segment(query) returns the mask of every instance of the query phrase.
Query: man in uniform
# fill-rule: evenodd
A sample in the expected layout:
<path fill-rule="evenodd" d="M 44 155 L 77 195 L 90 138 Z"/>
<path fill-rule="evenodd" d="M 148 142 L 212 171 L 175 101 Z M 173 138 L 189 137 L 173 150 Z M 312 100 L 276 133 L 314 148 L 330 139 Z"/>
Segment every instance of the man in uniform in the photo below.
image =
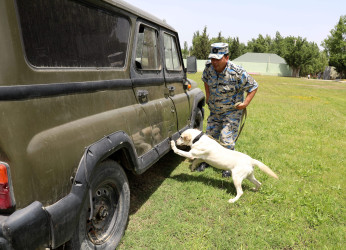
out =
<path fill-rule="evenodd" d="M 247 73 L 242 67 L 233 64 L 229 59 L 228 44 L 224 43 L 215 43 L 211 45 L 211 52 L 208 58 L 212 60 L 207 61 L 202 77 L 206 92 L 206 101 L 209 107 L 210 113 L 207 122 L 206 134 L 210 135 L 215 139 L 220 141 L 223 146 L 229 149 L 234 150 L 236 139 L 238 135 L 239 126 L 241 122 L 242 115 L 245 109 L 250 103 L 257 91 L 258 85 L 254 78 Z M 203 163 L 196 169 L 199 171 L 203 171 L 207 164 Z M 246 97 L 244 100 L 244 92 L 248 92 Z M 226 176 L 230 173 L 222 173 Z"/>

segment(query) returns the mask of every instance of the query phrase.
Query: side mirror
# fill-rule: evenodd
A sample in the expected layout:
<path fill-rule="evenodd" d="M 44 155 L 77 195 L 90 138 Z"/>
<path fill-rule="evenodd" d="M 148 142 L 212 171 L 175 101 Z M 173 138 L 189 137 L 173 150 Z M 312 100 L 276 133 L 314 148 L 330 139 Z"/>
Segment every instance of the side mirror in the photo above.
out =
<path fill-rule="evenodd" d="M 187 58 L 187 73 L 196 73 L 197 71 L 197 60 L 195 56 L 191 56 Z"/>

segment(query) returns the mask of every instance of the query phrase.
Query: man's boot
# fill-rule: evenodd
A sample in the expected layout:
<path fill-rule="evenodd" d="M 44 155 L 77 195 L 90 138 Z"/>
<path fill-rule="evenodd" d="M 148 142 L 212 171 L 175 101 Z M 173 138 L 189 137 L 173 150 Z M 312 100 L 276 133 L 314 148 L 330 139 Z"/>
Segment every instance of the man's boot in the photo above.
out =
<path fill-rule="evenodd" d="M 205 163 L 207 162 L 202 162 L 196 169 L 196 171 L 201 172 L 205 170 L 205 168 L 209 167 L 209 164 Z"/>
<path fill-rule="evenodd" d="M 227 178 L 231 176 L 231 172 L 229 171 L 223 170 L 222 173 L 222 177 Z"/>

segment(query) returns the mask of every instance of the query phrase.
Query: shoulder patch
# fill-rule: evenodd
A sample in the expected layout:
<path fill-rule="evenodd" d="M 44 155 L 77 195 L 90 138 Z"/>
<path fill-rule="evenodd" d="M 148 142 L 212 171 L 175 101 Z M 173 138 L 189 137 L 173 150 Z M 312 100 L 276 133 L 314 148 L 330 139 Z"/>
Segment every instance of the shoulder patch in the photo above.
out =
<path fill-rule="evenodd" d="M 236 73 L 241 74 L 245 71 L 244 70 L 241 66 L 233 64 L 234 63 L 230 63 L 230 69 L 234 70 Z"/>

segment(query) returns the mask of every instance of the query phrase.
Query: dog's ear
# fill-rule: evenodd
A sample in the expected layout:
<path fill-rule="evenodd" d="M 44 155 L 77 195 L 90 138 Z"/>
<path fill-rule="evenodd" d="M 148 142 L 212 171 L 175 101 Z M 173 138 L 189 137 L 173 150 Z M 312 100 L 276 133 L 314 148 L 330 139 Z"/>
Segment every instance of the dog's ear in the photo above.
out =
<path fill-rule="evenodd" d="M 183 140 L 186 142 L 190 142 L 192 138 L 193 137 L 189 134 L 185 134 L 183 137 Z"/>

